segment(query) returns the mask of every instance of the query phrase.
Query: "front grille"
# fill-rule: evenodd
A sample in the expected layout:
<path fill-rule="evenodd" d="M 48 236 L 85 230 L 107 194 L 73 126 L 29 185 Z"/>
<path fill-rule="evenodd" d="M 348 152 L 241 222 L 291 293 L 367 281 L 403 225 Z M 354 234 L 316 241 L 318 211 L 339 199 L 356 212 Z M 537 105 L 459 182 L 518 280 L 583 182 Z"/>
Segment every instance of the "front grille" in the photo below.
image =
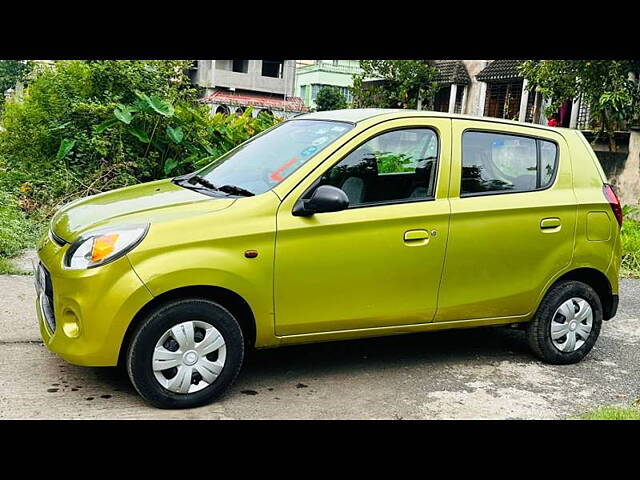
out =
<path fill-rule="evenodd" d="M 40 303 L 43 315 L 51 333 L 55 333 L 56 325 L 53 298 L 53 289 L 50 275 L 49 273 L 42 263 L 39 264 L 39 269 L 42 273 L 41 277 L 44 281 L 44 285 L 40 285 Z"/>

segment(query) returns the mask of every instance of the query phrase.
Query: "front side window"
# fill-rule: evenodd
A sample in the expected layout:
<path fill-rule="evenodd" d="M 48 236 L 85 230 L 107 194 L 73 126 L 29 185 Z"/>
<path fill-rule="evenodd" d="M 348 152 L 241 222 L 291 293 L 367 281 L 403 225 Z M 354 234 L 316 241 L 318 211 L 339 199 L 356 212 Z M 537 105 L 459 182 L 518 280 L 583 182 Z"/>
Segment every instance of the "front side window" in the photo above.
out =
<path fill-rule="evenodd" d="M 461 195 L 509 191 L 514 192 L 525 192 L 547 187 L 551 182 L 555 172 L 557 160 L 557 146 L 552 142 L 526 137 L 488 132 L 470 131 L 463 133 Z"/>
<path fill-rule="evenodd" d="M 257 136 L 219 158 L 197 173 L 215 187 L 231 186 L 238 187 L 255 195 L 263 193 L 271 189 L 340 137 L 353 128 L 353 124 L 343 122 L 315 120 L 289 120 L 263 134 Z"/>
<path fill-rule="evenodd" d="M 391 131 L 378 135 L 358 147 L 324 174 L 317 185 L 331 185 L 342 189 L 348 195 L 350 207 L 402 201 L 409 201 L 432 198 L 438 150 L 438 138 L 433 130 L 426 128 L 416 128 Z"/>

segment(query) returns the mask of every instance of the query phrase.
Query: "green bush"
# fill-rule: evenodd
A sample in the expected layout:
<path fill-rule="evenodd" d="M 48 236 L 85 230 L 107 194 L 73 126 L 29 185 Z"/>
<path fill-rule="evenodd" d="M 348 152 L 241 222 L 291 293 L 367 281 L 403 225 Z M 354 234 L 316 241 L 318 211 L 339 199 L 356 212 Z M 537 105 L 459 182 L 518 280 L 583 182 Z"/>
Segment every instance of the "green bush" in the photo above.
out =
<path fill-rule="evenodd" d="M 211 115 L 206 107 L 198 102 L 196 92 L 190 85 L 186 73 L 190 62 L 138 60 L 124 61 L 75 61 L 58 61 L 52 66 L 37 66 L 22 101 L 13 101 L 6 104 L 0 119 L 0 189 L 19 197 L 22 208 L 38 219 L 45 219 L 60 205 L 76 198 L 124 186 L 183 173 L 211 160 L 260 131 L 273 125 L 276 121 L 270 116 L 248 117 Z"/>
<path fill-rule="evenodd" d="M 186 173 L 206 164 L 258 133 L 278 122 L 272 116 L 264 115 L 252 116 L 252 108 L 246 109 L 242 115 L 211 115 L 205 105 L 195 105 L 185 101 L 179 101 L 174 105 L 161 98 L 137 92 L 138 101 L 127 105 L 120 104 L 113 110 L 113 116 L 94 129 L 99 132 L 110 131 L 113 142 L 120 143 L 119 148 L 124 148 L 125 141 L 133 141 L 132 147 L 137 147 L 135 155 L 139 163 L 147 168 L 143 173 L 148 179 Z"/>
<path fill-rule="evenodd" d="M 113 188 L 144 179 L 144 167 L 134 155 L 135 151 L 126 142 L 122 145 L 109 135 L 95 132 L 94 127 L 108 118 L 119 103 L 136 101 L 137 90 L 172 100 L 195 98 L 183 72 L 189 63 L 176 61 L 59 61 L 52 67 L 40 66 L 35 71 L 22 101 L 7 102 L 0 123 L 0 189 L 21 196 L 22 206 L 28 210 L 45 206 L 51 207 L 79 195 L 94 193 L 103 188 Z M 70 148 L 63 156 L 61 147 L 66 139 Z"/>
<path fill-rule="evenodd" d="M 640 277 L 640 223 L 637 219 L 638 211 L 625 205 L 624 211 L 624 219 L 621 230 L 622 259 L 621 266 L 621 275 L 629 277 Z"/>
<path fill-rule="evenodd" d="M 323 111 L 343 109 L 347 108 L 347 103 L 337 87 L 327 85 L 320 88 L 317 94 L 315 102 L 316 102 L 316 111 Z"/>
<path fill-rule="evenodd" d="M 23 249 L 32 245 L 38 233 L 36 228 L 27 219 L 21 210 L 16 199 L 5 193 L 0 191 L 0 258 L 13 256 L 19 253 Z"/>

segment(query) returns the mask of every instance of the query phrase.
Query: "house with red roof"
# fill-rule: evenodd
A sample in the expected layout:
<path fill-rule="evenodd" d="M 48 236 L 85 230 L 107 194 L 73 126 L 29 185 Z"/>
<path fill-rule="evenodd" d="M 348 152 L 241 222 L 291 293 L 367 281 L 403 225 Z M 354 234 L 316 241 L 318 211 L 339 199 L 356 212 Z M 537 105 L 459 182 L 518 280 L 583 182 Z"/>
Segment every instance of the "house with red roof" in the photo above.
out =
<path fill-rule="evenodd" d="M 288 118 L 308 111 L 302 100 L 294 95 L 296 60 L 196 60 L 190 72 L 191 82 L 202 90 L 201 102 L 210 106 L 212 113 L 241 114 L 249 107 L 253 107 L 252 115 L 256 116 L 261 113 L 283 118 Z"/>

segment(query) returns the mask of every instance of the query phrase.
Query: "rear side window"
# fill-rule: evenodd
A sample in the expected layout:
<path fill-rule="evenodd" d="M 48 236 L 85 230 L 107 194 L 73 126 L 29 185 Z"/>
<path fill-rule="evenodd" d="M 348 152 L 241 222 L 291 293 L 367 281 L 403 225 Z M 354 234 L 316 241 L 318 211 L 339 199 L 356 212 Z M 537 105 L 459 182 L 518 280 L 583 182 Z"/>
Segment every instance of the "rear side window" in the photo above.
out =
<path fill-rule="evenodd" d="M 546 188 L 553 180 L 557 166 L 557 146 L 553 142 L 527 137 L 489 132 L 470 131 L 463 133 L 461 195 L 466 196 L 489 193 L 524 192 Z"/>

